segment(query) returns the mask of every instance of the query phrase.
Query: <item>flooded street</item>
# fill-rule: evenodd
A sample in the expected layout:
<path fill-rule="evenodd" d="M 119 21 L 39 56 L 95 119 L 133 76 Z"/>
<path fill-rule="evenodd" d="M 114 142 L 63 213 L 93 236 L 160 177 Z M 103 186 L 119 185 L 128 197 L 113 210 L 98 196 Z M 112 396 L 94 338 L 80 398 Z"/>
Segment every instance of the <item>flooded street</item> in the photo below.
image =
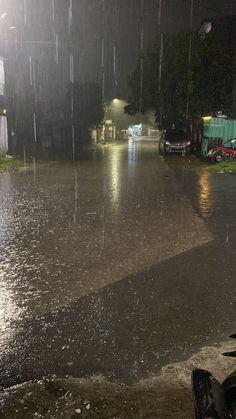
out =
<path fill-rule="evenodd" d="M 156 373 L 165 364 L 187 358 L 195 349 L 222 339 L 230 332 L 235 332 L 235 260 L 236 224 L 235 220 L 236 190 L 235 175 L 208 174 L 204 165 L 191 157 L 171 156 L 164 159 L 158 154 L 157 142 L 129 140 L 128 144 L 118 144 L 92 150 L 75 164 L 62 162 L 39 164 L 28 163 L 20 172 L 0 174 L 0 288 L 0 327 L 1 383 L 6 386 L 52 374 L 62 377 L 69 375 L 80 377 L 101 374 L 107 378 L 121 382 L 132 383 Z"/>

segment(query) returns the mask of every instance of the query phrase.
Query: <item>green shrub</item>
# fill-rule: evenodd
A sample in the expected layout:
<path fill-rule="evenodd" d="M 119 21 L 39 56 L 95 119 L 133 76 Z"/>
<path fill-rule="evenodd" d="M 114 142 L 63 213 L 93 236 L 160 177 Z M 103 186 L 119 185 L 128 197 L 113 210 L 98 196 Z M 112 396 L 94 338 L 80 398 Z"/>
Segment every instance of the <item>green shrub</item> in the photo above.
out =
<path fill-rule="evenodd" d="M 0 163 L 2 163 L 6 158 L 6 153 L 2 150 L 0 148 Z"/>

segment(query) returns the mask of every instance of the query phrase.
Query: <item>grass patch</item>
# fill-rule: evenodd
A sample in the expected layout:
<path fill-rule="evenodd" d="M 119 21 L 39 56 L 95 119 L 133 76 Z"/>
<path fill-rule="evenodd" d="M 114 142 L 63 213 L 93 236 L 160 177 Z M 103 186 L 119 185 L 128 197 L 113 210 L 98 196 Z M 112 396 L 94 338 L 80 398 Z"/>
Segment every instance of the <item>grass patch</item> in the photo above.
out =
<path fill-rule="evenodd" d="M 21 161 L 14 158 L 13 157 L 6 154 L 1 150 L 0 151 L 0 173 L 7 171 L 13 170 L 18 168 L 23 165 Z"/>
<path fill-rule="evenodd" d="M 212 173 L 236 173 L 236 161 L 222 161 L 219 163 L 213 164 L 208 167 L 208 171 Z"/>

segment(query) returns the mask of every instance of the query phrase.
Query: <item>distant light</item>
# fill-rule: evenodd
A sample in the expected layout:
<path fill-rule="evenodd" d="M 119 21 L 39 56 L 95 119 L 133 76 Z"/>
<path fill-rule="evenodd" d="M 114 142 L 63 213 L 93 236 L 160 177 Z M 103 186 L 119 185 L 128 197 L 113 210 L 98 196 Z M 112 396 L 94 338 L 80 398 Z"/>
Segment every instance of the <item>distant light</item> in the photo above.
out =
<path fill-rule="evenodd" d="M 2 111 L 3 115 L 6 115 L 7 113 L 7 109 L 3 109 Z"/>
<path fill-rule="evenodd" d="M 118 105 L 121 101 L 117 98 L 116 98 L 112 100 L 112 102 L 114 105 Z"/>
<path fill-rule="evenodd" d="M 17 28 L 14 26 L 9 27 L 10 30 L 13 30 Z"/>
<path fill-rule="evenodd" d="M 203 122 L 209 122 L 212 118 L 212 116 L 205 116 L 201 118 L 205 121 Z"/>
<path fill-rule="evenodd" d="M 212 22 L 210 21 L 204 21 L 201 25 L 199 31 L 198 30 L 198 34 L 202 40 L 203 39 L 204 39 L 209 32 L 211 31 L 212 27 Z"/>
<path fill-rule="evenodd" d="M 6 17 L 7 15 L 6 11 L 5 14 L 4 12 L 1 16 L 2 19 Z"/>

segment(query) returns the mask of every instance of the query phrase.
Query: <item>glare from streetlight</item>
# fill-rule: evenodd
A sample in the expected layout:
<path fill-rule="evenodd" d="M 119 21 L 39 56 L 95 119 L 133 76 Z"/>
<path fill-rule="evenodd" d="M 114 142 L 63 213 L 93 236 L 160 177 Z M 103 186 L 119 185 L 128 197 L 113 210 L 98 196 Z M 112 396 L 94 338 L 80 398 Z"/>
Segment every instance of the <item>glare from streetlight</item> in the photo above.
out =
<path fill-rule="evenodd" d="M 112 102 L 114 105 L 118 105 L 120 101 L 118 98 L 116 98 L 112 100 Z"/>
<path fill-rule="evenodd" d="M 2 14 L 1 17 L 3 20 L 7 15 L 6 11 L 5 13 Z"/>
<path fill-rule="evenodd" d="M 13 30 L 17 28 L 14 26 L 9 27 L 10 30 Z"/>

